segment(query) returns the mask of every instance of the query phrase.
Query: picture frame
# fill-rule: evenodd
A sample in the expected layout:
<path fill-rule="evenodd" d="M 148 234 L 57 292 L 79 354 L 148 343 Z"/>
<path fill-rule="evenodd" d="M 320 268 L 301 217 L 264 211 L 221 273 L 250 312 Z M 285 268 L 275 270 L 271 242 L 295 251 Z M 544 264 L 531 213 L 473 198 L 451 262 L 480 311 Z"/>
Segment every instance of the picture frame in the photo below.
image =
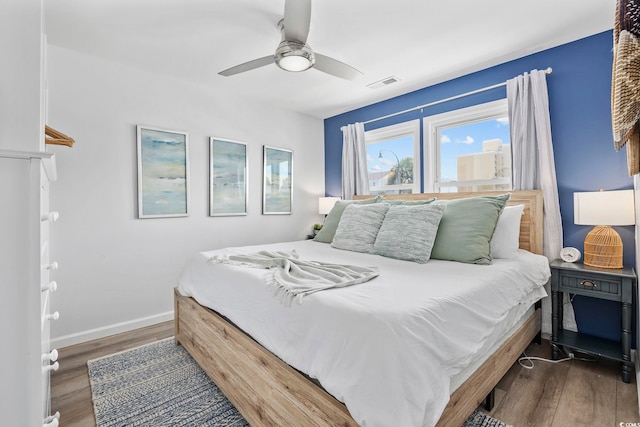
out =
<path fill-rule="evenodd" d="M 248 199 L 248 167 L 247 144 L 243 142 L 214 137 L 210 137 L 210 159 L 209 173 L 210 177 L 209 194 L 209 216 L 238 216 L 247 215 Z"/>
<path fill-rule="evenodd" d="M 273 215 L 292 214 L 293 192 L 293 151 L 286 149 L 264 145 L 263 150 L 263 215 Z"/>
<path fill-rule="evenodd" d="M 178 217 L 188 216 L 189 196 L 189 174 L 188 133 L 185 132 L 137 125 L 137 159 L 138 191 L 138 217 L 142 219 L 147 218 Z"/>

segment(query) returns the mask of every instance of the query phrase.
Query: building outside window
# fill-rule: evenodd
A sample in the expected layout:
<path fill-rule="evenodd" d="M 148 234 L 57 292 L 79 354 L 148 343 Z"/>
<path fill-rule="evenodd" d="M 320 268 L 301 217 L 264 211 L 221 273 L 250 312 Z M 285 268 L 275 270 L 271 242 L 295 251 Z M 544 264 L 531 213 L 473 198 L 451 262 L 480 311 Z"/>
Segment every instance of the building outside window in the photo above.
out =
<path fill-rule="evenodd" d="M 509 144 L 504 144 L 502 140 L 498 138 L 482 141 L 482 151 L 477 153 L 457 155 L 457 176 L 454 182 L 458 181 L 455 186 L 446 187 L 448 182 L 441 182 L 440 187 L 442 193 L 442 188 L 457 188 L 459 192 L 485 191 L 496 190 L 511 190 L 511 153 Z M 498 178 L 506 178 L 510 182 L 498 183 Z M 463 185 L 466 181 L 470 185 Z"/>

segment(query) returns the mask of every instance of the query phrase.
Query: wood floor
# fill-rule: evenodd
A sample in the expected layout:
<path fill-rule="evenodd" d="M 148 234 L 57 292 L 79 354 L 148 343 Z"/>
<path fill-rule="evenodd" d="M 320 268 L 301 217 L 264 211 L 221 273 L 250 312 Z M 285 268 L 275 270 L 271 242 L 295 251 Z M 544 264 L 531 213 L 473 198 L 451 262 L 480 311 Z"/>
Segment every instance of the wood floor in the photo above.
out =
<path fill-rule="evenodd" d="M 491 415 L 515 427 L 537 426 L 544 427 L 617 427 L 624 423 L 640 423 L 635 377 L 629 385 L 620 380 L 620 368 L 618 364 L 604 360 L 594 362 L 572 361 L 557 364 L 535 361 L 535 368 L 527 371 L 516 363 L 500 383 L 496 392 L 496 403 Z M 61 427 L 95 427 L 86 361 L 172 336 L 173 332 L 173 322 L 167 322 L 134 331 L 61 349 L 59 359 L 61 368 L 51 376 L 52 410 L 61 412 Z M 550 357 L 550 347 L 548 341 L 544 340 L 542 345 L 531 344 L 527 351 L 528 356 Z"/>

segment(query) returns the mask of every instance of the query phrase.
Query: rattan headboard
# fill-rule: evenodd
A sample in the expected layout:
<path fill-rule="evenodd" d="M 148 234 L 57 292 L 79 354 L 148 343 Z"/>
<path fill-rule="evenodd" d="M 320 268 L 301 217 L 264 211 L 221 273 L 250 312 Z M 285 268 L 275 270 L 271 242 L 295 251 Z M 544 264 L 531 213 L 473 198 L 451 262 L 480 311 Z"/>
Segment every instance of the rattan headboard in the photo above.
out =
<path fill-rule="evenodd" d="M 511 196 L 507 204 L 512 205 L 524 204 L 524 209 L 520 231 L 520 248 L 538 254 L 543 254 L 543 199 L 542 190 L 522 190 L 520 191 L 510 191 Z M 425 193 L 393 195 L 385 195 L 385 199 L 417 200 L 430 198 L 434 197 L 440 199 L 452 199 L 481 196 L 486 195 L 497 195 L 504 194 L 506 191 L 489 191 L 485 192 L 442 193 Z M 354 199 L 363 199 L 373 197 L 366 195 L 354 196 Z"/>

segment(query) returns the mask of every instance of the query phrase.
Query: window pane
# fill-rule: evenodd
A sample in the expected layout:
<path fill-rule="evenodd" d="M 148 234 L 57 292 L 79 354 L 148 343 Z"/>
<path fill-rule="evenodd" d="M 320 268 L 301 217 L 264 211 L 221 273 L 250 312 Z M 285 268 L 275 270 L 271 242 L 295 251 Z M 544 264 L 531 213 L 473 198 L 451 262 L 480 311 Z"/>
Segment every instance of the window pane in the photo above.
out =
<path fill-rule="evenodd" d="M 502 179 L 502 183 L 493 183 L 488 181 L 511 177 L 511 158 L 508 117 L 493 119 L 453 126 L 443 126 L 438 129 L 438 139 L 440 147 L 440 160 L 438 181 L 442 191 L 473 191 L 506 190 L 511 189 L 510 180 Z M 466 181 L 483 181 L 476 184 L 469 183 Z M 458 185 L 446 184 L 457 181 Z"/>
<path fill-rule="evenodd" d="M 415 181 L 414 176 L 414 136 L 404 136 L 402 137 L 392 138 L 376 142 L 367 143 L 367 165 L 369 180 L 370 194 L 411 193 Z M 379 187 L 395 186 L 395 188 L 381 188 Z"/>

